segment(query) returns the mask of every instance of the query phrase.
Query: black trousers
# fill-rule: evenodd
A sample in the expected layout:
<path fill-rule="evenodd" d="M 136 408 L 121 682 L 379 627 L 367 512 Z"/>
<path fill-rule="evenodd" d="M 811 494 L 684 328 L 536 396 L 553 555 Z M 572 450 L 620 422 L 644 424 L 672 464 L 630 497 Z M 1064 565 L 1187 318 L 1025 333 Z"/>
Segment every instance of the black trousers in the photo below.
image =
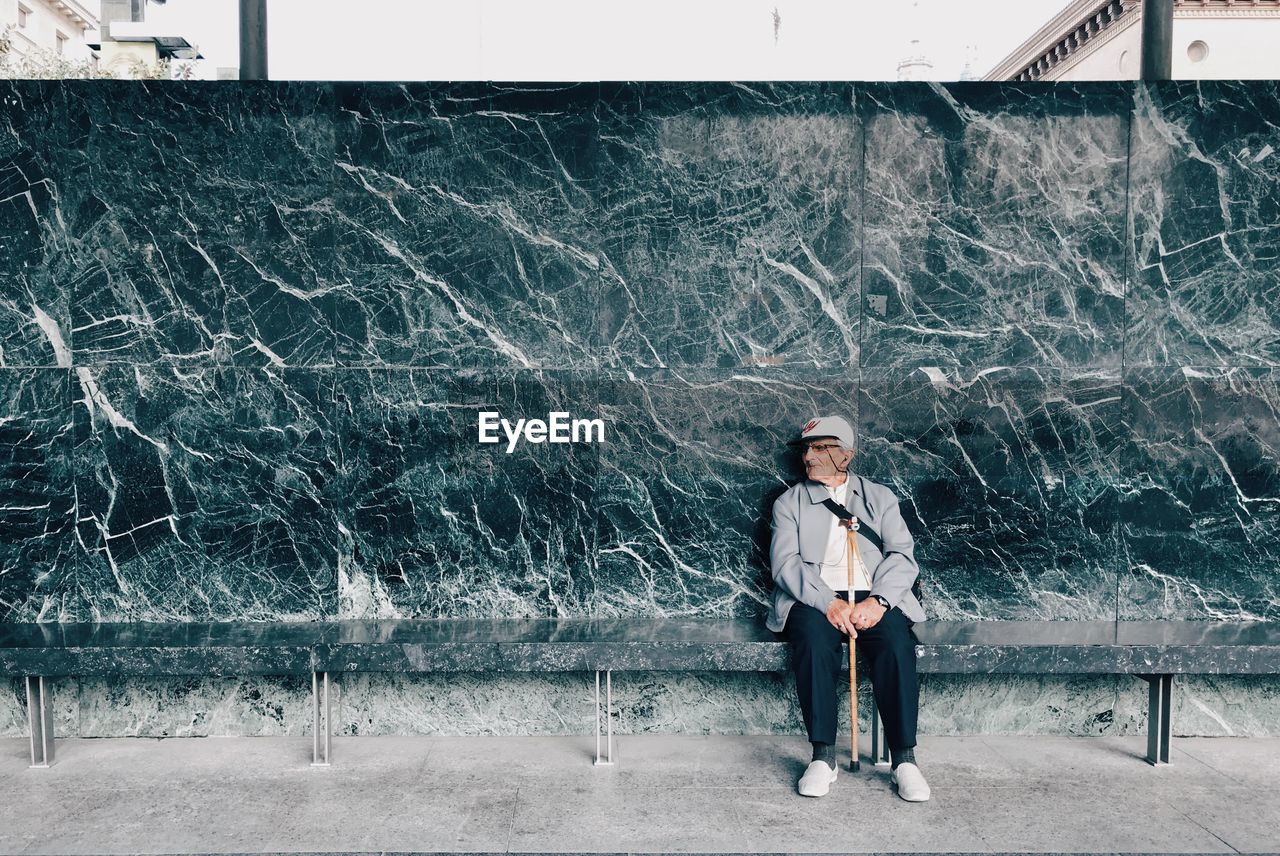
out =
<path fill-rule="evenodd" d="M 912 623 L 896 607 L 886 613 L 874 627 L 857 631 L 856 648 L 859 655 L 859 677 L 864 676 L 863 663 L 868 665 L 876 705 L 884 725 L 886 742 L 891 750 L 915 747 L 919 697 L 915 649 L 917 641 L 911 629 Z M 824 614 L 804 604 L 795 603 L 788 615 L 783 633 L 793 646 L 793 665 L 799 702 L 810 741 L 835 744 L 837 729 L 837 688 L 842 662 L 848 659 L 843 645 L 847 637 L 831 625 Z M 866 598 L 870 592 L 855 591 L 855 603 Z M 847 601 L 847 592 L 836 593 Z"/>

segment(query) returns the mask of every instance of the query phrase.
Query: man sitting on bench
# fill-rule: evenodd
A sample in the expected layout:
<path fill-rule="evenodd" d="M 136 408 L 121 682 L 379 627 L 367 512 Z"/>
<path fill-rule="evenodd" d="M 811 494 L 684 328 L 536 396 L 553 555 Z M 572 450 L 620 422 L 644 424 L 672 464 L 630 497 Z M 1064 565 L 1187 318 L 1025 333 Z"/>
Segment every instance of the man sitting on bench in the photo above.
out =
<path fill-rule="evenodd" d="M 901 516 L 896 496 L 887 487 L 848 472 L 854 453 L 854 431 L 843 417 L 825 416 L 808 421 L 790 445 L 800 445 L 807 478 L 780 496 L 773 505 L 771 556 L 774 595 L 766 627 L 792 642 L 797 695 L 814 754 L 798 785 L 800 795 L 822 797 L 836 778 L 837 687 L 845 637 L 854 638 L 869 663 L 875 701 L 884 724 L 892 765 L 891 778 L 903 799 L 914 802 L 929 800 L 930 789 L 915 761 L 918 690 L 913 623 L 927 619 L 911 588 L 919 572 L 913 556 L 914 542 Z M 857 551 L 850 557 L 846 526 L 840 524 L 851 516 L 857 519 Z M 851 563 L 855 578 L 852 592 L 848 583 Z"/>

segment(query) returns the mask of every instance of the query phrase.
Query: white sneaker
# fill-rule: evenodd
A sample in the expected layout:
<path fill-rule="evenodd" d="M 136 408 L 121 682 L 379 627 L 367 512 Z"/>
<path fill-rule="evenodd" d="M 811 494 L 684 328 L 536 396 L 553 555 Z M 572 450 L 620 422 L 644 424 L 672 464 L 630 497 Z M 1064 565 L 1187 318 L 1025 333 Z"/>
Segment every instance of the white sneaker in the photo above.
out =
<path fill-rule="evenodd" d="M 830 785 L 837 779 L 838 770 L 819 760 L 811 762 L 797 784 L 800 795 L 810 797 L 821 797 L 828 793 Z"/>
<path fill-rule="evenodd" d="M 899 796 L 905 800 L 915 802 L 927 801 L 930 797 L 930 789 L 922 773 L 914 763 L 904 761 L 891 771 L 891 779 L 897 786 Z"/>

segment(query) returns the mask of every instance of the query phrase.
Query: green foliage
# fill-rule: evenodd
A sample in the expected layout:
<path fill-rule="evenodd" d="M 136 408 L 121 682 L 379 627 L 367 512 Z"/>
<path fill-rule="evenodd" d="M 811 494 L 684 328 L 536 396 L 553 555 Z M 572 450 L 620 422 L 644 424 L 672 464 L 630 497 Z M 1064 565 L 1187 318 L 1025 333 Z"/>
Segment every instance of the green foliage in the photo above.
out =
<path fill-rule="evenodd" d="M 124 74 L 99 67 L 96 59 L 71 60 L 47 49 L 35 49 L 23 55 L 14 49 L 14 27 L 11 23 L 0 35 L 0 79 L 115 79 L 120 78 L 153 80 L 190 79 L 194 71 L 194 61 L 175 63 L 168 59 L 162 59 L 153 65 L 135 60 Z"/>

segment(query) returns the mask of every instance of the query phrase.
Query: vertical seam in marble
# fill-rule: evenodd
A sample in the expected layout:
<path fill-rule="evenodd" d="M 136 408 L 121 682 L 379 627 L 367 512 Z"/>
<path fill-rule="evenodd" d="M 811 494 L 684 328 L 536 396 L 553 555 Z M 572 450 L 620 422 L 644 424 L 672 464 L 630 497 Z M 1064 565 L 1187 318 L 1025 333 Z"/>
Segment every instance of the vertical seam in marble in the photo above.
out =
<path fill-rule="evenodd" d="M 1129 311 L 1128 302 L 1132 283 L 1131 274 L 1135 261 L 1133 254 L 1135 237 L 1132 192 L 1132 172 L 1133 140 L 1138 88 L 1144 85 L 1140 82 L 1135 84 L 1128 100 L 1126 146 L 1125 211 L 1124 231 L 1125 242 L 1122 290 L 1121 356 L 1120 375 L 1121 417 L 1123 426 L 1126 411 L 1127 365 L 1127 336 L 1129 325 Z M 1113 625 L 1118 629 L 1122 581 L 1127 573 L 1128 557 L 1126 528 L 1121 518 L 1118 522 L 1121 551 L 1115 569 L 1115 596 L 1113 604 Z M 1120 482 L 1124 481 L 1123 470 L 1120 474 Z"/>
<path fill-rule="evenodd" d="M 330 159 L 325 197 L 329 204 L 328 269 L 327 274 L 331 279 L 330 285 L 336 285 L 339 269 L 337 245 L 338 219 L 335 215 L 339 193 L 338 170 L 340 120 L 342 113 L 339 103 L 340 83 L 331 82 L 326 85 L 328 92 Z M 333 484 L 340 483 L 343 476 L 339 423 L 340 409 L 337 393 L 340 378 L 338 322 L 340 295 L 335 289 L 328 302 L 328 317 L 331 373 L 327 392 L 329 419 L 327 428 L 330 439 L 327 450 L 334 467 Z M 341 517 L 337 502 L 333 501 L 331 508 L 334 551 L 330 556 L 331 562 L 329 588 L 333 598 L 327 605 L 322 602 L 318 611 L 321 619 L 339 619 L 341 611 L 340 574 L 341 557 L 345 546 L 341 533 Z M 351 549 L 354 555 L 354 537 Z"/>
<path fill-rule="evenodd" d="M 598 368 L 607 362 L 609 350 L 606 345 L 606 337 L 602 326 L 603 320 L 604 286 L 598 279 L 594 288 L 590 290 L 593 300 L 591 315 L 584 349 L 589 356 L 588 365 Z M 593 182 L 598 180 L 603 168 L 603 158 L 600 150 L 601 142 L 601 126 L 603 111 L 603 87 L 601 81 L 595 81 L 595 96 L 592 100 L 594 117 L 590 127 L 594 137 L 591 148 L 592 158 L 590 168 Z M 589 201 L 598 208 L 600 201 L 600 185 L 596 183 L 596 196 Z M 602 256 L 605 250 L 602 243 L 594 249 Z"/>
<path fill-rule="evenodd" d="M 865 322 L 865 210 L 867 169 L 866 169 L 866 133 L 865 112 L 859 108 L 856 102 L 856 83 L 851 92 L 851 111 L 860 136 L 860 147 L 858 167 L 860 171 L 858 210 L 858 298 L 857 313 L 858 325 L 857 354 L 855 367 L 858 389 L 861 385 L 861 369 L 863 354 L 863 334 Z M 860 425 L 860 413 L 855 412 L 855 425 Z M 855 393 L 855 409 L 859 397 Z"/>
<path fill-rule="evenodd" d="M 616 461 L 616 450 L 602 442 L 591 445 L 591 451 L 595 458 L 590 499 L 592 514 L 589 522 L 590 526 L 589 535 L 591 541 L 586 553 L 590 560 L 589 569 L 594 579 L 600 579 L 600 552 L 602 527 L 607 523 L 600 501 L 605 482 L 604 473 L 607 454 L 611 454 Z M 611 373 L 602 363 L 598 363 L 593 370 L 592 392 L 597 415 L 604 417 L 603 401 L 605 393 L 609 391 L 609 380 Z M 566 585 L 571 585 L 570 581 L 566 579 Z"/>
<path fill-rule="evenodd" d="M 328 219 L 330 230 L 328 237 L 328 269 L 325 273 L 331 278 L 329 285 L 333 286 L 338 274 L 337 243 L 337 218 L 333 215 L 337 208 L 338 186 L 337 176 L 339 147 L 338 132 L 341 113 L 338 102 L 338 83 L 327 83 L 328 130 L 330 146 L 329 155 L 328 185 L 324 197 L 329 206 Z M 338 365 L 338 345 L 337 322 L 339 295 L 335 292 L 329 292 L 328 307 L 328 328 L 330 352 L 330 363 L 335 369 Z"/>
<path fill-rule="evenodd" d="M 327 451 L 333 463 L 334 473 L 330 484 L 339 484 L 345 476 L 341 446 L 342 438 L 339 428 L 340 406 L 337 394 L 341 372 L 337 362 L 336 300 L 331 303 L 333 323 L 334 366 L 330 375 L 328 393 L 329 422 L 327 429 L 331 438 Z M 339 500 L 331 500 L 330 517 L 334 530 L 332 534 L 334 550 L 331 556 L 330 580 L 332 597 L 327 610 L 323 604 L 319 610 L 321 619 L 339 620 L 341 613 L 340 568 L 342 560 L 342 552 L 347 546 L 342 536 L 342 519 Z M 354 534 L 350 540 L 353 557 L 355 552 Z M 336 233 L 334 238 L 335 264 L 336 260 Z M 325 499 L 322 491 L 321 498 Z"/>

